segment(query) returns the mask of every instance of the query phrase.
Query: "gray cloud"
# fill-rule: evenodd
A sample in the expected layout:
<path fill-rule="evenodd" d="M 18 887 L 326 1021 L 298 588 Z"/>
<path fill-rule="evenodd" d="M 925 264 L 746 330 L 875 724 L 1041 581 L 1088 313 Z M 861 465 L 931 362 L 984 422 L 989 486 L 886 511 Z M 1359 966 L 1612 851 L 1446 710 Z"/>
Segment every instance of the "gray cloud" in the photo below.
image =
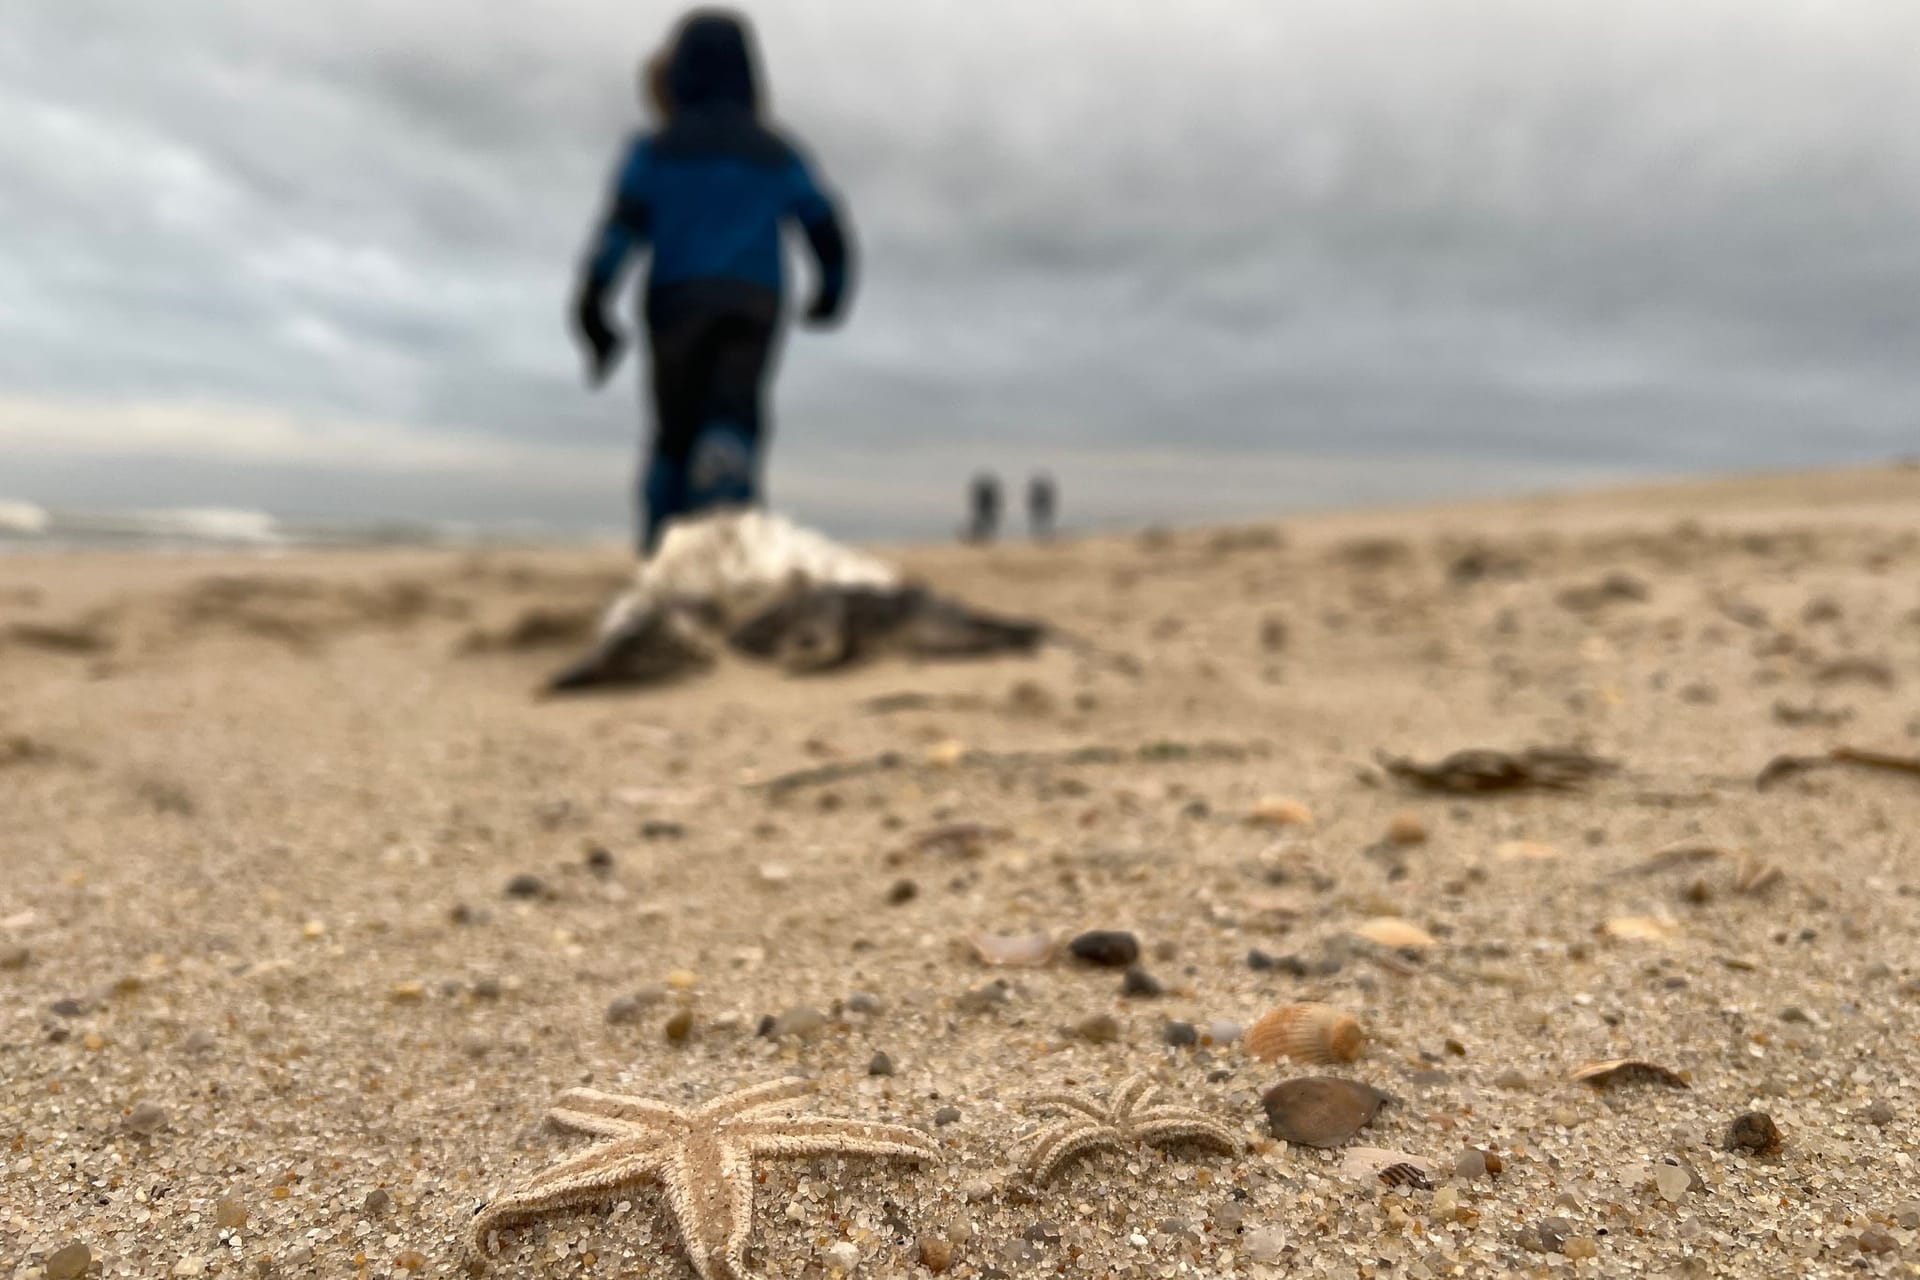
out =
<path fill-rule="evenodd" d="M 1052 466 L 1082 514 L 1165 519 L 1352 495 L 1384 497 L 1671 469 L 1856 460 L 1903 451 L 1920 399 L 1909 367 L 1919 334 L 1920 85 L 1907 68 L 1920 12 L 1898 0 L 1851 0 L 1794 9 L 1710 0 L 1569 7 L 1526 0 L 1362 0 L 1343 6 L 1204 0 L 1180 8 L 1100 1 L 820 0 L 757 14 L 777 114 L 803 138 L 852 205 L 867 268 L 854 324 L 790 342 L 779 388 L 776 487 L 807 515 L 846 528 L 929 532 L 973 465 Z M 616 395 L 587 397 L 561 323 L 568 279 L 623 133 L 636 126 L 631 69 L 676 15 L 669 6 L 593 0 L 477 6 L 444 0 L 271 7 L 234 0 L 21 0 L 0 35 L 0 220 L 0 394 L 95 413 L 84 481 L 50 433 L 0 430 L 1 490 L 62 504 L 140 489 L 150 502 L 299 503 L 334 513 L 471 515 L 621 523 L 636 420 L 631 368 Z M 379 432 L 348 433 L 370 456 L 223 461 L 219 435 L 133 436 L 119 463 L 96 448 L 144 405 L 214 404 L 237 438 L 254 412 L 324 435 L 330 423 L 377 424 L 396 444 L 385 462 Z M 450 464 L 464 439 L 480 458 L 559 459 L 535 480 Z"/>

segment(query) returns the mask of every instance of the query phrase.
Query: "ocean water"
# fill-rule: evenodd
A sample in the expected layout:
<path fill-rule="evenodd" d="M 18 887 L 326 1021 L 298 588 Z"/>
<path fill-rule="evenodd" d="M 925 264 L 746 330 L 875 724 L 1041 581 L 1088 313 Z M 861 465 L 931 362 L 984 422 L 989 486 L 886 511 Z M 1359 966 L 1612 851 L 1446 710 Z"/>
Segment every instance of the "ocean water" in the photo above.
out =
<path fill-rule="evenodd" d="M 268 553 L 316 548 L 459 547 L 556 543 L 582 540 L 577 536 L 530 523 L 485 529 L 467 524 L 392 521 L 364 523 L 335 520 L 303 520 L 245 508 L 177 508 L 113 511 L 61 511 L 24 501 L 0 499 L 0 553 L 101 550 L 175 553 L 201 551 Z"/>

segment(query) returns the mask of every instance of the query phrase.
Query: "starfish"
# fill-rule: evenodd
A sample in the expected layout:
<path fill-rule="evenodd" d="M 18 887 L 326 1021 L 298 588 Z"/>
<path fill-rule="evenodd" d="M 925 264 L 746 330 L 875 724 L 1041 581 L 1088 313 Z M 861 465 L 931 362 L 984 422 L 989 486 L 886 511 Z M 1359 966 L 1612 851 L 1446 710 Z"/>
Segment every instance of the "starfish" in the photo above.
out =
<path fill-rule="evenodd" d="M 1088 1093 L 1072 1090 L 1035 1094 L 1027 1100 L 1030 1106 L 1064 1114 L 1037 1135 L 1024 1163 L 1030 1178 L 1036 1183 L 1048 1182 L 1069 1160 L 1096 1149 L 1118 1150 L 1132 1144 L 1169 1145 L 1186 1141 L 1211 1146 L 1231 1155 L 1239 1153 L 1243 1144 L 1229 1127 L 1200 1110 L 1159 1102 L 1160 1088 L 1144 1075 L 1124 1079 L 1105 1105 Z"/>
<path fill-rule="evenodd" d="M 555 1125 L 604 1140 L 539 1173 L 487 1204 L 472 1220 L 468 1244 L 470 1260 L 483 1266 L 490 1233 L 502 1226 L 602 1201 L 646 1181 L 659 1182 L 691 1263 L 701 1280 L 747 1280 L 744 1253 L 751 1232 L 755 1158 L 849 1154 L 938 1160 L 940 1151 L 929 1136 L 908 1127 L 843 1118 L 784 1113 L 783 1106 L 812 1088 L 810 1081 L 789 1077 L 725 1094 L 696 1108 L 684 1109 L 659 1101 L 580 1088 L 564 1091 L 548 1116 Z"/>

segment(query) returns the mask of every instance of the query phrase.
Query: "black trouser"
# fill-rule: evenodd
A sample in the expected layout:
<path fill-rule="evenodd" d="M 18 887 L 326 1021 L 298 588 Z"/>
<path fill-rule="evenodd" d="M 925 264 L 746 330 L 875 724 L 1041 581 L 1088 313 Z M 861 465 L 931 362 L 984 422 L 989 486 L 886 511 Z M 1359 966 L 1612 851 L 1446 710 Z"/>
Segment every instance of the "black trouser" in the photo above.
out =
<path fill-rule="evenodd" d="M 647 300 L 654 419 L 652 441 L 641 479 L 642 555 L 655 549 L 666 521 L 714 506 L 758 503 L 764 428 L 764 386 L 778 347 L 780 311 L 779 296 L 763 288 L 729 282 L 696 281 L 654 289 Z"/>

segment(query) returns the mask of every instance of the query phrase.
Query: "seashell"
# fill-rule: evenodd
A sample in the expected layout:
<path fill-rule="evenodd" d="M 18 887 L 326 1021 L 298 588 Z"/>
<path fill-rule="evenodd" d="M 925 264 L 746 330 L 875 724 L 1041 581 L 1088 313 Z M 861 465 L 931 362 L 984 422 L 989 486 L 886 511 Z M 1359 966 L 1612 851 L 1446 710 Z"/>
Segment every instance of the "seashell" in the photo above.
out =
<path fill-rule="evenodd" d="M 1322 1003 L 1307 1002 L 1284 1005 L 1256 1020 L 1245 1034 L 1245 1047 L 1251 1055 L 1266 1062 L 1286 1058 L 1318 1064 L 1353 1061 L 1360 1056 L 1365 1044 L 1365 1034 L 1358 1020 L 1341 1009 Z"/>
<path fill-rule="evenodd" d="M 1500 842 L 1494 849 L 1494 856 L 1501 861 L 1549 861 L 1557 859 L 1561 856 L 1560 850 L 1551 844 L 1522 840 Z"/>
<path fill-rule="evenodd" d="M 1356 936 L 1380 946 L 1396 949 L 1424 949 L 1435 945 L 1436 939 L 1426 931 L 1406 920 L 1395 917 L 1377 917 L 1363 922 L 1352 930 Z"/>
<path fill-rule="evenodd" d="M 1596 1088 L 1608 1088 L 1618 1084 L 1657 1084 L 1671 1088 L 1688 1089 L 1690 1085 L 1681 1075 L 1667 1068 L 1645 1060 L 1627 1058 L 1585 1064 L 1572 1073 L 1572 1079 L 1588 1084 Z"/>
<path fill-rule="evenodd" d="M 1664 941 L 1674 933 L 1674 925 L 1657 917 L 1641 916 L 1612 917 L 1603 924 L 1602 930 L 1608 937 L 1622 941 Z"/>
<path fill-rule="evenodd" d="M 977 959 L 983 964 L 999 967 L 1042 967 L 1053 959 L 1056 948 L 1053 936 L 1046 931 L 1027 934 L 1006 935 L 975 933 L 968 935 L 967 941 Z"/>
<path fill-rule="evenodd" d="M 1378 1181 L 1389 1186 L 1410 1186 L 1425 1190 L 1431 1189 L 1435 1179 L 1441 1176 L 1441 1169 L 1435 1162 L 1402 1151 L 1367 1147 L 1353 1147 L 1344 1151 L 1340 1169 L 1341 1175 L 1360 1181 Z"/>
<path fill-rule="evenodd" d="M 1267 1091 L 1261 1099 L 1272 1135 L 1294 1144 L 1320 1148 L 1339 1147 L 1369 1124 L 1390 1096 L 1365 1084 L 1337 1077 L 1311 1076 L 1286 1081 Z"/>
<path fill-rule="evenodd" d="M 1311 810 L 1303 803 L 1289 797 L 1269 796 L 1261 799 L 1249 813 L 1248 820 L 1249 825 L 1275 827 L 1309 827 L 1314 825 L 1314 818 Z"/>

